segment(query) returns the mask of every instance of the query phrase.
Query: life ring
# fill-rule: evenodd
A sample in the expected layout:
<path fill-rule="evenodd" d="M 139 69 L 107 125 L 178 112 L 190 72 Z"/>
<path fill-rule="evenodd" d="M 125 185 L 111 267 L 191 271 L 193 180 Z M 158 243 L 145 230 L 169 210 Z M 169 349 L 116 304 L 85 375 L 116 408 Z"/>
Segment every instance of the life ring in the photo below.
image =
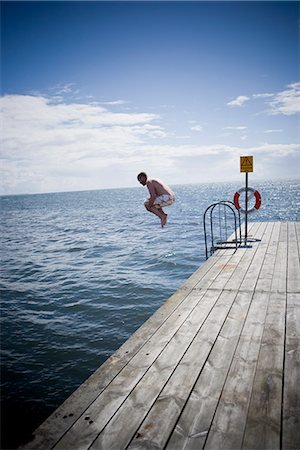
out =
<path fill-rule="evenodd" d="M 261 197 L 260 193 L 256 190 L 250 187 L 249 186 L 247 190 L 252 193 L 255 199 L 255 203 L 253 207 L 247 211 L 249 213 L 259 209 L 261 205 Z M 246 192 L 246 188 L 240 188 L 234 195 L 234 203 L 237 209 L 244 213 L 247 212 L 244 210 L 246 209 L 241 208 L 240 204 L 239 203 L 239 198 L 242 192 Z"/>

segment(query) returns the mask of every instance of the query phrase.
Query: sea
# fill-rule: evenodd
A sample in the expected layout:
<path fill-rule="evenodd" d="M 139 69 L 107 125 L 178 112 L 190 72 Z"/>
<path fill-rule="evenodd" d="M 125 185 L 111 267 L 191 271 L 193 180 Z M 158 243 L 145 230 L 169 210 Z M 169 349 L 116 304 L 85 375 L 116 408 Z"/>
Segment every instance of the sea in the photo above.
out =
<path fill-rule="evenodd" d="M 35 428 L 42 422 L 88 377 L 134 333 L 187 278 L 205 261 L 203 215 L 208 205 L 221 200 L 232 200 L 234 194 L 241 186 L 236 183 L 216 183 L 172 186 L 177 196 L 175 204 L 170 207 L 167 226 L 161 229 L 159 219 L 145 210 L 143 203 L 147 193 L 144 187 L 0 197 L 1 250 L 1 375 L 2 449 L 16 448 L 27 440 Z M 262 207 L 249 216 L 249 221 L 279 221 L 300 220 L 300 180 L 254 182 L 261 195 Z"/>

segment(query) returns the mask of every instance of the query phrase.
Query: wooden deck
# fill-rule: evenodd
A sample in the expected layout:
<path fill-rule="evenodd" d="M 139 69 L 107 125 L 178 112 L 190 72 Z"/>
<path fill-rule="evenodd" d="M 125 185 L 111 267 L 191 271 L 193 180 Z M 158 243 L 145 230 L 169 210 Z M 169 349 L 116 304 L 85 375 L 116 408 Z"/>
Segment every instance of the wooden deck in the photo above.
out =
<path fill-rule="evenodd" d="M 300 238 L 300 222 L 274 223 L 251 223 L 249 229 L 249 236 L 262 240 L 236 250 L 219 250 L 203 264 L 163 306 L 59 408 L 36 430 L 34 438 L 25 448 L 42 450 L 51 448 L 64 450 L 91 449 L 199 449 L 300 449 L 300 267 L 299 260 Z"/>

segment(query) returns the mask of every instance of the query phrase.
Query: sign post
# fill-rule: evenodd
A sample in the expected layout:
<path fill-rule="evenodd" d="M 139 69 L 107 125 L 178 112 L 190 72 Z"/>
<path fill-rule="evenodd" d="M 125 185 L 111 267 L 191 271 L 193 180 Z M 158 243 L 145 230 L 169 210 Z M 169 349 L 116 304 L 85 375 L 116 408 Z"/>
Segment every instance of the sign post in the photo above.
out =
<path fill-rule="evenodd" d="M 245 244 L 247 243 L 248 229 L 247 231 L 248 225 L 248 174 L 249 172 L 253 172 L 253 156 L 241 156 L 240 159 L 240 171 L 241 173 L 245 173 Z"/>

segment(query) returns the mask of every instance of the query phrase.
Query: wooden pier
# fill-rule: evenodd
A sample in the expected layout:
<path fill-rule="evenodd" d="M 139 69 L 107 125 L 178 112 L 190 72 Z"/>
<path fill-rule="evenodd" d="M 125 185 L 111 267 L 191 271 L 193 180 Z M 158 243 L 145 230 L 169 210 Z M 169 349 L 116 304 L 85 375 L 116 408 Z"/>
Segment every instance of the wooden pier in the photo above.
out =
<path fill-rule="evenodd" d="M 33 440 L 24 448 L 41 450 L 114 449 L 222 449 L 300 449 L 300 265 L 299 261 L 300 239 L 300 222 L 258 222 L 249 224 L 249 236 L 258 240 L 239 248 L 235 253 L 230 249 L 219 250 L 205 262 L 119 350 L 113 355 L 83 384 L 35 431 Z"/>

